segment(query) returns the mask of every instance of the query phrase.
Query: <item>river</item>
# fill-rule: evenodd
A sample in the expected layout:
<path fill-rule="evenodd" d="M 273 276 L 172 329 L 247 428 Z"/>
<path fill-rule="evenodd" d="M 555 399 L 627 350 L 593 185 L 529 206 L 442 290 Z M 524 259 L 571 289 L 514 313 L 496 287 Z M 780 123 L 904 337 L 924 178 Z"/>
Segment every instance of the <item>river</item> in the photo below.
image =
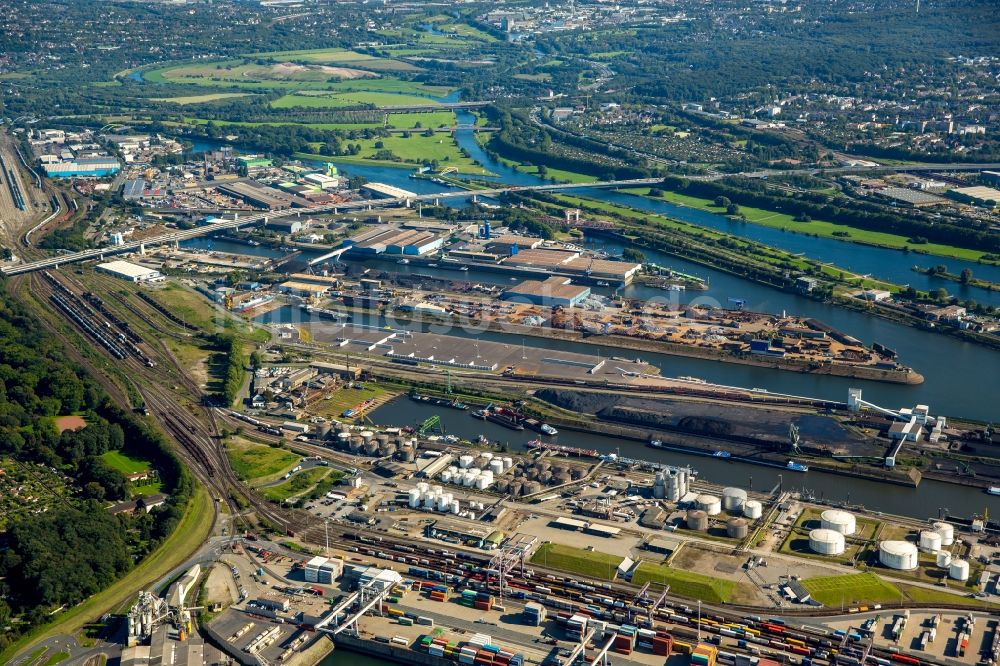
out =
<path fill-rule="evenodd" d="M 1000 362 L 1000 353 L 944 335 L 918 330 L 767 287 L 713 269 L 644 249 L 648 260 L 710 279 L 709 291 L 682 293 L 681 302 L 707 298 L 726 306 L 729 298 L 746 299 L 747 309 L 774 313 L 787 312 L 812 316 L 868 343 L 879 342 L 898 352 L 901 361 L 925 376 L 925 384 L 914 386 L 858 381 L 676 357 L 664 357 L 657 364 L 666 375 L 692 375 L 723 384 L 763 387 L 775 391 L 844 400 L 848 386 L 863 386 L 866 398 L 892 408 L 928 403 L 934 413 L 991 421 L 1000 420 L 995 389 Z M 747 224 L 735 224 L 723 216 L 613 191 L 585 190 L 587 197 L 624 204 L 716 228 L 740 232 L 768 243 L 868 273 L 868 266 L 880 268 L 872 273 L 923 288 L 936 288 L 943 281 L 909 271 L 915 257 L 901 252 L 797 235 Z M 440 191 L 442 186 L 426 180 L 409 178 L 410 169 L 358 165 L 330 160 L 346 173 L 420 192 Z M 476 141 L 472 130 L 456 131 L 458 144 L 503 182 L 524 185 L 541 183 L 537 177 L 517 171 L 491 159 Z M 503 279 L 491 274 L 458 276 L 453 272 L 381 262 L 384 270 L 411 271 L 439 275 L 455 280 L 471 278 L 481 282 L 503 283 Z M 983 277 L 990 277 L 989 266 L 946 260 L 952 272 L 967 266 Z M 634 285 L 623 292 L 626 296 L 646 297 L 675 295 Z M 971 287 L 970 295 L 985 303 L 1000 295 Z M 236 251 L 241 247 L 214 242 L 214 250 Z M 474 123 L 471 113 L 458 112 L 459 123 Z M 621 245 L 595 240 L 610 250 L 620 251 Z M 202 247 L 208 241 L 200 240 L 190 244 Z M 955 283 L 948 283 L 949 290 L 960 287 Z M 199 141 L 198 148 L 211 146 Z"/>

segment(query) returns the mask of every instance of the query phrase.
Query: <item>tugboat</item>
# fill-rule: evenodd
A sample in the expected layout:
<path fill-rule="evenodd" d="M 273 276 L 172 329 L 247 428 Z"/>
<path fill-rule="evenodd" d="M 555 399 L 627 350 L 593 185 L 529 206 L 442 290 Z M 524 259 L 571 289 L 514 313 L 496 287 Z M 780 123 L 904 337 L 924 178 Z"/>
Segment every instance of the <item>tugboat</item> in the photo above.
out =
<path fill-rule="evenodd" d="M 790 471 L 801 472 L 808 472 L 809 467 L 803 464 L 796 462 L 790 459 L 787 463 L 786 469 Z"/>
<path fill-rule="evenodd" d="M 524 426 L 513 416 L 508 413 L 503 413 L 500 411 L 493 412 L 487 411 L 485 416 L 486 420 L 493 422 L 513 430 L 520 431 L 524 431 Z"/>
<path fill-rule="evenodd" d="M 986 492 L 991 495 L 1000 496 L 1000 486 L 990 486 Z"/>
<path fill-rule="evenodd" d="M 547 424 L 532 418 L 529 418 L 522 421 L 523 425 L 529 429 L 545 435 L 552 436 L 558 434 L 558 430 Z"/>
<path fill-rule="evenodd" d="M 718 450 L 713 453 L 713 457 L 724 459 L 727 459 L 731 458 L 731 453 L 727 451 L 722 450 Z"/>

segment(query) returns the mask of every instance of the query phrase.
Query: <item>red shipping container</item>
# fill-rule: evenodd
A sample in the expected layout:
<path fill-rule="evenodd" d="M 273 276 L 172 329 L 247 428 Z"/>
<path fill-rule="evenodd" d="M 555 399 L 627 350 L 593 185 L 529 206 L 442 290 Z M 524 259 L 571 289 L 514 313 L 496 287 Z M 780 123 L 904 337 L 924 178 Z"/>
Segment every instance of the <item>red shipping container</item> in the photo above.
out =
<path fill-rule="evenodd" d="M 630 655 L 632 651 L 630 648 L 622 648 L 616 647 L 615 646 L 614 651 L 620 654 L 626 655 Z"/>

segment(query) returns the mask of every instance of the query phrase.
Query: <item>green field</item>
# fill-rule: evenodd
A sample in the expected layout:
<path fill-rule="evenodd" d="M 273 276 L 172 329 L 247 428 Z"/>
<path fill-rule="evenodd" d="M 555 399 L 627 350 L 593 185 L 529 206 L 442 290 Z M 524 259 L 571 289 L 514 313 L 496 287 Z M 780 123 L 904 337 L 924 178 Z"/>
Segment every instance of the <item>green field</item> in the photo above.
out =
<path fill-rule="evenodd" d="M 107 465 L 127 475 L 148 470 L 150 467 L 150 462 L 115 450 L 105 452 L 101 457 Z"/>
<path fill-rule="evenodd" d="M 533 563 L 543 566 L 579 574 L 591 578 L 606 580 L 611 580 L 615 578 L 618 565 L 623 561 L 623 557 L 609 554 L 598 551 L 592 551 L 551 543 L 544 543 L 536 552 L 531 559 Z"/>
<path fill-rule="evenodd" d="M 152 101 L 186 105 L 208 103 L 222 100 L 249 96 L 249 93 L 211 93 L 213 94 L 160 98 L 151 98 Z"/>
<path fill-rule="evenodd" d="M 287 51 L 253 53 L 243 54 L 249 58 L 260 59 L 260 58 L 278 61 L 285 60 L 289 61 L 317 63 L 321 64 L 334 63 L 353 63 L 373 59 L 373 56 L 341 48 L 330 48 L 326 49 L 311 49 Z"/>
<path fill-rule="evenodd" d="M 657 564 L 650 562 L 641 562 L 636 568 L 632 577 L 632 584 L 641 586 L 648 582 L 670 585 L 670 593 L 686 597 L 713 603 L 720 603 L 727 602 L 731 597 L 736 586 L 735 582 L 672 568 L 665 564 Z"/>
<path fill-rule="evenodd" d="M 425 97 L 384 92 L 362 91 L 358 92 L 338 92 L 333 94 L 315 95 L 296 94 L 286 95 L 270 103 L 271 107 L 276 109 L 302 107 L 307 108 L 340 108 L 367 105 L 379 107 L 385 107 L 411 105 L 438 105 L 435 100 Z"/>
<path fill-rule="evenodd" d="M 379 138 L 350 140 L 346 143 L 361 145 L 361 151 L 357 155 L 349 156 L 325 157 L 317 153 L 311 154 L 297 154 L 301 159 L 334 160 L 345 162 L 364 163 L 413 168 L 429 160 L 436 160 L 441 168 L 454 167 L 462 173 L 481 175 L 490 174 L 471 159 L 463 155 L 453 137 L 447 134 L 438 133 L 428 137 L 417 131 L 407 138 L 401 135 Z M 375 155 L 380 150 L 388 150 L 401 161 L 376 159 Z M 382 149 L 375 147 L 375 142 L 382 142 Z M 318 150 L 318 145 L 313 149 Z"/>
<path fill-rule="evenodd" d="M 225 449 L 235 473 L 243 480 L 251 481 L 270 480 L 279 476 L 292 467 L 300 460 L 300 456 L 288 450 L 261 444 L 257 444 L 241 439 L 232 439 L 226 443 Z"/>
<path fill-rule="evenodd" d="M 261 494 L 270 501 L 281 502 L 308 492 L 329 474 L 331 470 L 327 467 L 316 467 L 301 471 L 292 476 L 289 480 L 277 485 L 261 489 Z"/>
<path fill-rule="evenodd" d="M 745 216 L 747 221 L 758 225 L 847 242 L 852 242 L 895 249 L 909 247 L 911 251 L 927 254 L 977 261 L 983 256 L 985 252 L 933 243 L 915 245 L 909 242 L 907 237 L 894 234 L 866 230 L 826 221 L 814 220 L 807 222 L 797 222 L 792 215 L 752 207 L 740 206 L 740 213 Z M 718 214 L 724 214 L 724 209 L 715 206 L 712 200 L 665 191 L 662 199 L 674 203 Z M 648 196 L 648 188 L 626 190 Z M 846 233 L 850 236 L 836 236 L 835 233 Z"/>
<path fill-rule="evenodd" d="M 903 597 L 900 589 L 872 573 L 860 573 L 805 579 L 801 581 L 802 586 L 808 591 L 816 601 L 828 606 L 839 606 L 847 604 L 899 602 Z"/>

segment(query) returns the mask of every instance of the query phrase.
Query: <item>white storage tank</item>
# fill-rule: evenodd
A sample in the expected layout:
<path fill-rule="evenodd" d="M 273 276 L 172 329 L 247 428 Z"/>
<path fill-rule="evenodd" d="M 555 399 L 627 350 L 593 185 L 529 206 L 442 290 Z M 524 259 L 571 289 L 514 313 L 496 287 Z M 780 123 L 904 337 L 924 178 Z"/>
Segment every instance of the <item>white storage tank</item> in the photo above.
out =
<path fill-rule="evenodd" d="M 483 490 L 489 487 L 492 483 L 492 478 L 480 476 L 476 480 L 475 488 Z"/>
<path fill-rule="evenodd" d="M 437 498 L 437 510 L 442 512 L 446 512 L 450 511 L 452 499 L 450 494 L 443 494 Z"/>
<path fill-rule="evenodd" d="M 891 540 L 883 541 L 879 546 L 879 559 L 882 564 L 890 568 L 898 570 L 911 570 L 916 568 L 918 564 L 918 550 L 916 545 L 907 541 Z"/>
<path fill-rule="evenodd" d="M 942 568 L 946 568 L 950 565 L 952 557 L 950 552 L 945 551 L 938 551 L 936 562 L 938 567 Z"/>
<path fill-rule="evenodd" d="M 757 519 L 761 517 L 763 507 L 760 501 L 754 500 L 747 500 L 743 506 L 743 512 L 744 516 L 750 519 Z"/>
<path fill-rule="evenodd" d="M 441 474 L 441 481 L 444 483 L 452 483 L 453 479 L 453 476 L 451 472 L 447 470 Z"/>
<path fill-rule="evenodd" d="M 743 506 L 747 500 L 747 492 L 740 488 L 730 487 L 724 489 L 722 497 L 723 508 L 727 511 L 732 512 L 737 512 L 741 511 Z"/>
<path fill-rule="evenodd" d="M 423 503 L 425 508 L 429 508 L 433 509 L 435 505 L 436 501 L 436 497 L 432 494 L 429 493 L 424 496 Z"/>
<path fill-rule="evenodd" d="M 366 443 L 374 439 L 375 435 L 374 431 L 368 430 L 362 430 L 359 434 L 363 439 Z"/>
<path fill-rule="evenodd" d="M 408 504 L 410 508 L 418 508 L 420 505 L 421 495 L 421 491 L 417 488 L 412 488 L 408 493 Z"/>
<path fill-rule="evenodd" d="M 933 525 L 934 531 L 941 535 L 941 546 L 949 546 L 954 544 L 954 528 L 950 523 L 940 522 L 935 522 Z"/>
<path fill-rule="evenodd" d="M 485 452 L 481 454 L 481 457 L 487 460 L 487 461 L 491 461 L 495 455 L 491 452 Z"/>
<path fill-rule="evenodd" d="M 696 499 L 696 506 L 700 509 L 706 512 L 709 516 L 721 514 L 721 501 L 719 497 L 707 494 L 701 494 Z"/>
<path fill-rule="evenodd" d="M 938 532 L 926 530 L 928 531 L 921 531 L 919 535 L 919 543 L 920 549 L 929 552 L 937 552 L 941 549 L 942 541 L 942 537 Z"/>
<path fill-rule="evenodd" d="M 422 493 L 426 492 L 429 488 L 429 484 L 425 482 L 418 482 L 416 488 Z"/>
<path fill-rule="evenodd" d="M 949 570 L 949 576 L 953 579 L 960 581 L 964 581 L 968 580 L 969 574 L 969 563 L 965 560 L 954 560 L 950 563 Z"/>
<path fill-rule="evenodd" d="M 513 466 L 513 458 L 511 457 L 504 457 L 503 460 L 504 470 L 506 471 L 512 468 Z"/>
<path fill-rule="evenodd" d="M 474 462 L 474 457 L 470 455 L 462 455 L 459 459 L 459 466 L 463 469 L 469 468 Z"/>
<path fill-rule="evenodd" d="M 460 504 L 458 500 L 453 500 L 451 504 L 451 513 L 456 515 L 460 513 Z"/>
<path fill-rule="evenodd" d="M 443 492 L 443 487 L 439 485 L 435 485 L 431 487 L 431 492 L 436 496 L 440 496 Z"/>
<path fill-rule="evenodd" d="M 466 470 L 462 477 L 462 486 L 472 486 L 476 478 L 476 476 L 470 473 Z"/>
<path fill-rule="evenodd" d="M 494 475 L 498 476 L 502 474 L 504 470 L 504 462 L 500 459 L 494 459 L 490 461 L 489 469 Z"/>
<path fill-rule="evenodd" d="M 845 511 L 835 509 L 831 509 L 822 512 L 821 517 L 821 528 L 834 530 L 846 536 L 855 534 L 856 529 L 856 519 L 854 515 Z"/>
<path fill-rule="evenodd" d="M 834 530 L 822 528 L 810 531 L 809 536 L 809 547 L 813 552 L 824 555 L 837 555 L 842 554 L 845 550 L 845 540 L 844 536 L 841 532 Z"/>

